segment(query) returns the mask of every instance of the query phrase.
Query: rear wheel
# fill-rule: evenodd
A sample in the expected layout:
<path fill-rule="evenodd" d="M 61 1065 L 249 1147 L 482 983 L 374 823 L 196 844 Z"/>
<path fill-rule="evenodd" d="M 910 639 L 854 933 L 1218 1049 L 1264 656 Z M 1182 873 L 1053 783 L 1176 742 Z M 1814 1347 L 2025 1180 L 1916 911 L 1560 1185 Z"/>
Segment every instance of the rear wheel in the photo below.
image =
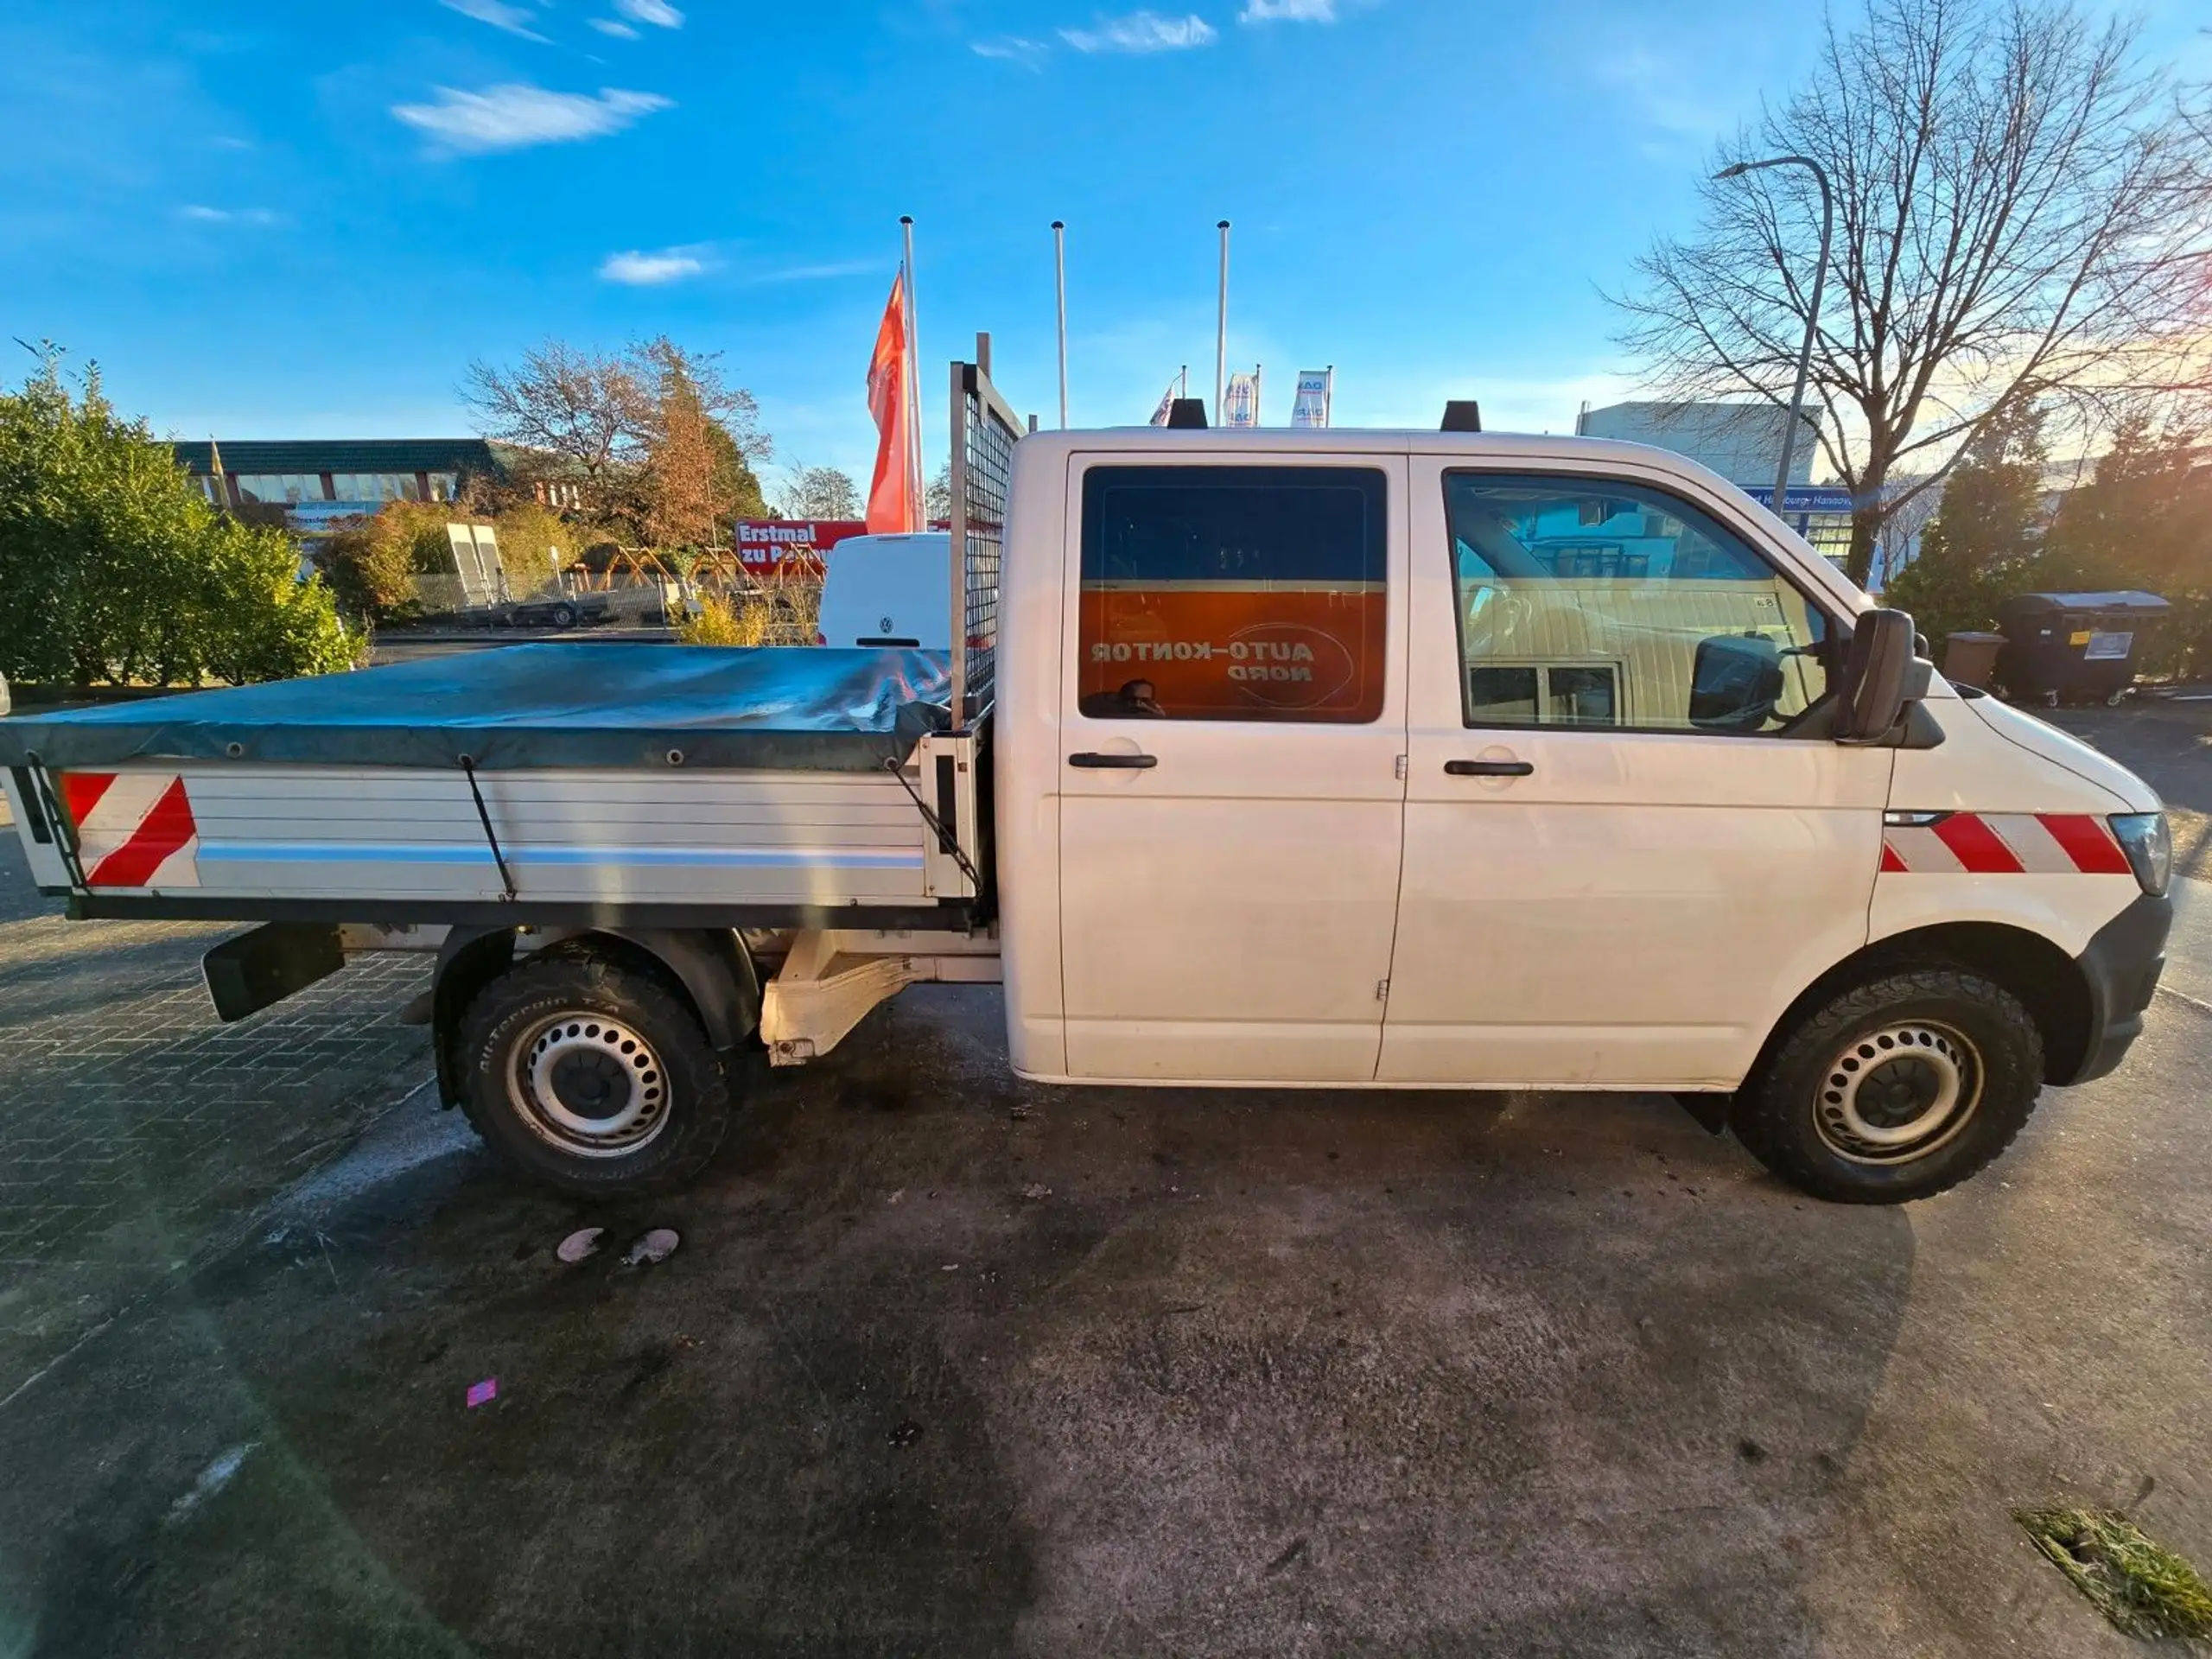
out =
<path fill-rule="evenodd" d="M 2013 1139 L 2033 1109 L 2044 1073 L 2041 1037 L 2024 1007 L 2005 988 L 1964 969 L 1934 968 L 1892 974 L 1844 991 L 1800 1015 L 1736 1100 L 1731 1122 L 1741 1141 L 1773 1173 L 1815 1197 L 1841 1202 L 1894 1203 L 1934 1195 L 1965 1179 L 1991 1162 Z"/>
<path fill-rule="evenodd" d="M 726 1132 L 732 1108 L 726 1068 L 683 996 L 657 975 L 587 957 L 566 956 L 527 960 L 485 988 L 469 1007 L 461 1025 L 465 1111 L 488 1146 L 511 1166 L 536 1180 L 570 1192 L 613 1196 L 666 1190 L 692 1178 L 709 1160 Z"/>

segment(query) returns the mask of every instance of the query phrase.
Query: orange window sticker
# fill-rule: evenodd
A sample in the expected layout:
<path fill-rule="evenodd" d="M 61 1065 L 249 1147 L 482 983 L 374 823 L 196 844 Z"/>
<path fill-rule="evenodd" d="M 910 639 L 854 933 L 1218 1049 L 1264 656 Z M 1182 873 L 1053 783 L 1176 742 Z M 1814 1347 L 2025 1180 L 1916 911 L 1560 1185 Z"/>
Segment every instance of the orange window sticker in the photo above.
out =
<path fill-rule="evenodd" d="M 1078 706 L 1085 715 L 1359 722 L 1377 718 L 1382 701 L 1387 610 L 1381 584 L 1351 583 L 1287 588 L 1219 585 L 1086 583 L 1082 592 Z"/>

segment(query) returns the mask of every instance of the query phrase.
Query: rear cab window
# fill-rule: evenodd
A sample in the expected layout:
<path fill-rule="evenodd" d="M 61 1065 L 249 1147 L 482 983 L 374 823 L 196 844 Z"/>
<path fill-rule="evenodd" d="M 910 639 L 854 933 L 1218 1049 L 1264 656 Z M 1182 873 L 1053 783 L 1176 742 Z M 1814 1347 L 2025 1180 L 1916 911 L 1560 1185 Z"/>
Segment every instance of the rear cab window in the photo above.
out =
<path fill-rule="evenodd" d="M 1387 663 L 1387 475 L 1379 467 L 1184 466 L 1095 466 L 1084 474 L 1077 710 L 1087 718 L 1368 723 L 1383 709 Z"/>

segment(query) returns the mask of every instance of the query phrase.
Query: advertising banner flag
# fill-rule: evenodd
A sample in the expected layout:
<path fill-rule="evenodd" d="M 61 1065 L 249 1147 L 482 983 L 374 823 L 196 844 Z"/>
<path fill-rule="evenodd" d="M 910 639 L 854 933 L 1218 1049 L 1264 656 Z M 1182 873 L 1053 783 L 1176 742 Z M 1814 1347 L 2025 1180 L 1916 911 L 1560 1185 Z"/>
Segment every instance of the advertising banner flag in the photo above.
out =
<path fill-rule="evenodd" d="M 1177 395 L 1177 383 L 1171 379 L 1148 423 L 1156 427 L 1165 427 L 1168 423 L 1172 410 L 1172 405 Z"/>
<path fill-rule="evenodd" d="M 905 272 L 902 267 L 880 323 L 867 378 L 868 406 L 879 432 L 879 447 L 866 509 L 866 523 L 871 533 L 899 533 L 921 528 L 920 502 L 916 492 L 912 448 L 917 438 L 911 404 L 911 342 L 908 337 Z"/>
<path fill-rule="evenodd" d="M 1256 428 L 1259 424 L 1260 372 L 1256 368 L 1252 374 L 1237 373 L 1230 375 L 1224 397 L 1221 423 L 1224 428 Z"/>
<path fill-rule="evenodd" d="M 1293 428 L 1325 429 L 1330 426 L 1333 385 L 1333 371 L 1332 367 L 1321 371 L 1300 371 L 1297 378 L 1297 388 L 1291 419 Z"/>

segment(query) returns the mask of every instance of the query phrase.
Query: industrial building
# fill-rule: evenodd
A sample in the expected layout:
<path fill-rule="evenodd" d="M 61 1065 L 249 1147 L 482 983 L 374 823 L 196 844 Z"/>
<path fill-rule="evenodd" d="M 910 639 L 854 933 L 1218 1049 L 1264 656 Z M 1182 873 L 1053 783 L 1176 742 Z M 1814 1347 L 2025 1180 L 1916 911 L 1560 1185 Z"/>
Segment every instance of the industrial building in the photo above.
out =
<path fill-rule="evenodd" d="M 1763 505 L 1771 505 L 1777 465 L 1789 416 L 1786 410 L 1768 404 L 1710 402 L 1629 402 L 1593 409 L 1585 406 L 1577 420 L 1577 435 L 1649 444 L 1692 459 L 1737 486 Z M 1852 506 L 1849 491 L 1839 486 L 1813 486 L 1809 480 L 1820 440 L 1818 420 L 1810 415 L 1802 416 L 1781 517 L 1825 556 L 1840 564 L 1849 550 Z"/>

